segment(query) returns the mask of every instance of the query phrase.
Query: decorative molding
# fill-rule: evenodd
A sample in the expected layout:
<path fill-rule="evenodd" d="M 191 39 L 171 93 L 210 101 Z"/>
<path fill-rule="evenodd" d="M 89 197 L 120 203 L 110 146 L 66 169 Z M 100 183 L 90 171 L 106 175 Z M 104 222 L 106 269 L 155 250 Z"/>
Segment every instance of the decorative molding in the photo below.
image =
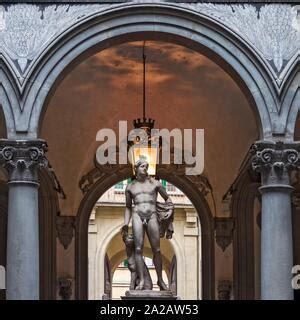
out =
<path fill-rule="evenodd" d="M 214 217 L 215 229 L 215 234 L 216 242 L 223 252 L 225 251 L 227 247 L 231 244 L 233 238 L 234 220 L 233 218 Z"/>
<path fill-rule="evenodd" d="M 280 141 L 276 142 L 268 141 L 259 141 L 252 145 L 251 151 L 253 155 L 252 162 L 252 166 L 255 171 L 261 173 L 262 181 L 262 185 L 275 185 L 280 183 L 290 185 L 290 181 L 289 172 L 297 169 L 300 165 L 300 159 L 299 155 L 300 145 L 299 143 L 284 143 Z"/>
<path fill-rule="evenodd" d="M 125 170 L 131 173 L 131 164 L 124 165 L 116 164 L 111 164 L 99 165 L 95 156 L 94 161 L 94 168 L 86 174 L 82 176 L 79 182 L 79 187 L 83 193 L 88 192 L 93 185 L 97 181 L 105 176 L 113 174 L 122 177 Z M 169 164 L 162 164 L 158 165 L 157 170 L 158 177 L 162 172 L 165 174 L 170 174 L 180 176 L 185 176 L 192 184 L 196 186 L 203 195 L 206 196 L 213 193 L 212 187 L 208 179 L 205 174 L 197 175 L 185 175 L 185 170 L 186 166 L 181 164 L 176 164 L 173 163 Z M 173 156 L 170 158 L 173 159 Z M 117 157 L 118 159 L 118 152 Z"/>
<path fill-rule="evenodd" d="M 70 299 L 72 295 L 72 287 L 73 279 L 69 278 L 68 278 L 62 277 L 64 278 L 59 278 L 58 281 L 59 290 L 59 294 L 63 301 L 64 300 L 70 300 Z"/>
<path fill-rule="evenodd" d="M 232 282 L 228 280 L 220 280 L 218 283 L 218 289 L 217 287 L 218 293 L 218 300 L 230 300 L 232 288 Z"/>
<path fill-rule="evenodd" d="M 75 217 L 71 216 L 57 216 L 56 219 L 56 224 L 57 236 L 59 239 L 61 244 L 63 245 L 64 249 L 67 249 L 72 240 L 74 234 L 75 224 Z"/>
<path fill-rule="evenodd" d="M 9 183 L 23 183 L 38 184 L 38 169 L 43 167 L 47 167 L 48 163 L 47 159 L 45 155 L 48 149 L 47 144 L 44 140 L 12 140 L 0 139 L 0 162 L 3 166 L 8 172 L 9 176 Z"/>
<path fill-rule="evenodd" d="M 0 6 L 0 51 L 5 52 L 17 67 L 17 72 L 21 77 L 25 74 L 29 67 L 51 43 L 68 29 L 89 17 L 113 8 L 125 7 L 139 5 L 144 3 L 159 4 L 173 8 L 179 8 L 188 9 L 207 16 L 226 27 L 253 47 L 268 64 L 273 72 L 278 84 L 280 84 L 284 68 L 288 63 L 288 61 L 300 51 L 300 22 L 299 13 L 300 7 L 287 4 L 266 4 L 259 6 L 252 4 L 227 4 L 170 2 L 162 1 L 140 1 L 136 0 L 131 2 L 103 4 L 98 3 L 90 4 L 42 4 L 38 5 L 30 4 L 15 4 Z"/>
<path fill-rule="evenodd" d="M 203 174 L 199 175 L 194 175 L 186 176 L 188 180 L 190 180 L 200 191 L 204 196 L 207 196 L 210 192 L 211 194 L 213 193 L 213 189 L 207 177 Z"/>

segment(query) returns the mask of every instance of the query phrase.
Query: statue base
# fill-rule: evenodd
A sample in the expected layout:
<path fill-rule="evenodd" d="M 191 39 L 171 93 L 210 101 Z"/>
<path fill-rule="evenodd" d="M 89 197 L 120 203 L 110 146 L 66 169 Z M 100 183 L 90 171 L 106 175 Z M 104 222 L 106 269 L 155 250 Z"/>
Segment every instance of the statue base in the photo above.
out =
<path fill-rule="evenodd" d="M 178 300 L 180 299 L 176 296 L 170 291 L 163 291 L 143 290 L 129 290 L 125 292 L 125 296 L 120 297 L 123 300 Z"/>

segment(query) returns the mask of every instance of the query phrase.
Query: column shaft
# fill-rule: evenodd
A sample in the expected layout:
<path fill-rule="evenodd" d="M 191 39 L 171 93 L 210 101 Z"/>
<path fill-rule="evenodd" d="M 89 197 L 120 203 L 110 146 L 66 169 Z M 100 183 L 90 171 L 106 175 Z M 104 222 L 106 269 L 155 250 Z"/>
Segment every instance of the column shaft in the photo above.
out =
<path fill-rule="evenodd" d="M 291 204 L 290 189 L 283 188 L 277 190 L 271 189 L 262 191 L 262 214 L 261 237 L 261 298 L 264 300 L 293 300 L 293 291 L 291 285 L 291 273 L 293 262 L 292 230 L 291 213 Z"/>
<path fill-rule="evenodd" d="M 37 185 L 25 185 L 9 184 L 8 222 L 7 243 L 7 248 L 6 297 L 9 300 L 35 300 L 39 299 L 39 264 L 38 209 L 38 189 Z"/>

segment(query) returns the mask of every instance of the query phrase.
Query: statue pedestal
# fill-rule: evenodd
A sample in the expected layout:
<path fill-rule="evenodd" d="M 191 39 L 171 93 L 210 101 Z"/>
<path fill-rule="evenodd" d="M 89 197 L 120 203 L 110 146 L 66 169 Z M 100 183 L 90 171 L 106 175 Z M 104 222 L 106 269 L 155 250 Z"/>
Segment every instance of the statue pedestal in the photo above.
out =
<path fill-rule="evenodd" d="M 130 290 L 125 292 L 125 296 L 120 297 L 123 300 L 177 300 L 180 299 L 176 296 L 170 291 L 162 291 L 144 290 Z"/>

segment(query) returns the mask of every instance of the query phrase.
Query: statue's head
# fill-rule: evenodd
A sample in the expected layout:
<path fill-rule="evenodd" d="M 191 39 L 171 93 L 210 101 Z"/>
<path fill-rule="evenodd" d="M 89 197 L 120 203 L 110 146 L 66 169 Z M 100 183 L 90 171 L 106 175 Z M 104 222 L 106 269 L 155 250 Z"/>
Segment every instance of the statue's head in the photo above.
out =
<path fill-rule="evenodd" d="M 146 157 L 141 156 L 135 163 L 135 167 L 134 165 L 135 171 L 135 175 L 138 176 L 146 176 L 148 175 L 148 171 L 149 163 L 147 161 Z"/>

